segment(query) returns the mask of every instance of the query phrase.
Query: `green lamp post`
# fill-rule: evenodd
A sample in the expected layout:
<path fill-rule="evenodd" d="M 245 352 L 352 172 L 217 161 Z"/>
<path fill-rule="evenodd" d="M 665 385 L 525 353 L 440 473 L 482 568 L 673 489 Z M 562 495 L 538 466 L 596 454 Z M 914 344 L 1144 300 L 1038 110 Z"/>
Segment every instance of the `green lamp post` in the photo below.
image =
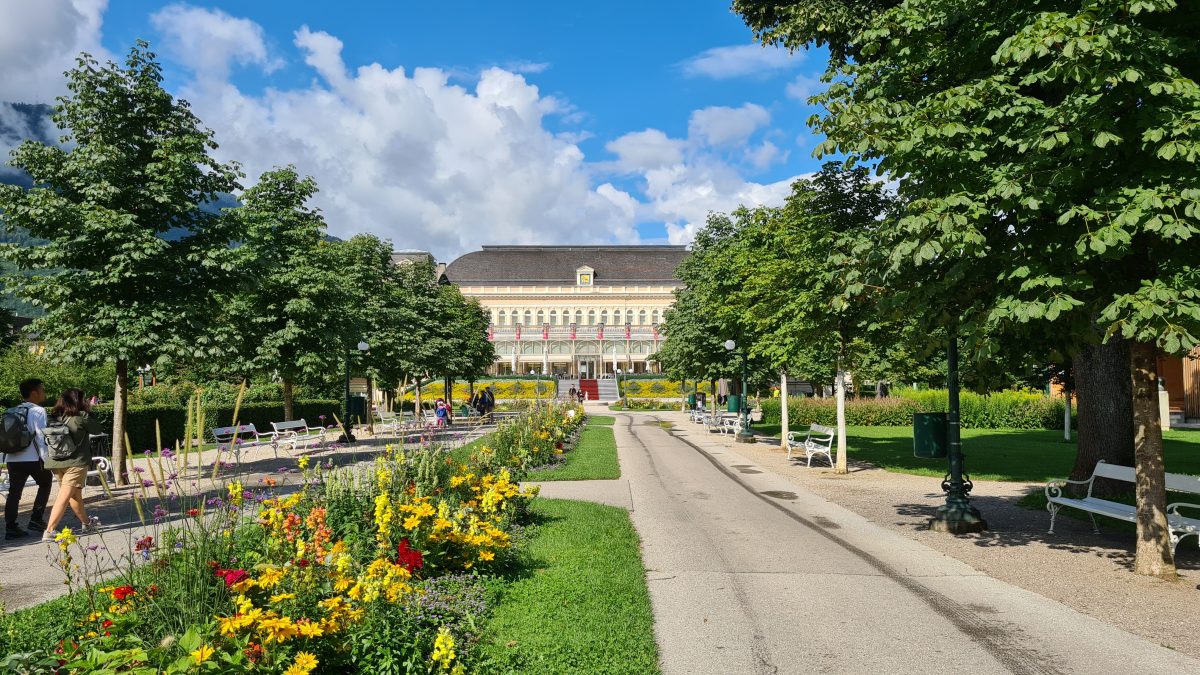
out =
<path fill-rule="evenodd" d="M 969 494 L 973 486 L 969 476 L 965 473 L 960 430 L 960 410 L 958 368 L 958 341 L 956 333 L 951 330 L 948 351 L 948 408 L 946 434 L 948 457 L 948 474 L 941 484 L 947 500 L 929 521 L 929 529 L 956 534 L 979 532 L 987 529 L 987 524 L 978 510 L 970 503 Z"/>
<path fill-rule="evenodd" d="M 351 385 L 351 350 L 348 345 L 345 350 L 344 361 L 345 374 L 344 383 L 344 413 L 342 422 L 343 433 L 336 442 L 345 444 L 355 443 L 356 439 L 352 432 L 351 410 L 352 406 Z M 364 353 L 369 349 L 369 345 L 364 340 L 357 343 L 358 351 Z"/>
<path fill-rule="evenodd" d="M 740 443 L 752 443 L 756 441 L 750 430 L 750 424 L 748 410 L 747 360 L 743 350 L 742 357 L 741 394 L 739 402 L 739 430 L 735 437 L 736 441 Z M 738 345 L 731 339 L 724 343 L 725 348 L 732 354 Z"/>

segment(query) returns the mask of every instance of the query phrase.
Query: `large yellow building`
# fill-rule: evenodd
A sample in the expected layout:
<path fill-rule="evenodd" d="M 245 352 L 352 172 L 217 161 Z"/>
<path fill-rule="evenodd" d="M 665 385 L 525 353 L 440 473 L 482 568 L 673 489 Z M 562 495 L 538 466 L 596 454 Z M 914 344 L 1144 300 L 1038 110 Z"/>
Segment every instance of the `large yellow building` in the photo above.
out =
<path fill-rule="evenodd" d="M 492 374 L 550 374 L 573 377 L 594 378 L 616 372 L 655 372 L 656 364 L 647 360 L 658 349 L 664 312 L 673 302 L 673 291 L 681 285 L 674 271 L 689 252 L 685 246 L 485 246 L 482 250 L 463 255 L 444 267 L 442 278 L 458 286 L 464 295 L 477 299 L 491 315 L 489 334 L 497 355 Z"/>

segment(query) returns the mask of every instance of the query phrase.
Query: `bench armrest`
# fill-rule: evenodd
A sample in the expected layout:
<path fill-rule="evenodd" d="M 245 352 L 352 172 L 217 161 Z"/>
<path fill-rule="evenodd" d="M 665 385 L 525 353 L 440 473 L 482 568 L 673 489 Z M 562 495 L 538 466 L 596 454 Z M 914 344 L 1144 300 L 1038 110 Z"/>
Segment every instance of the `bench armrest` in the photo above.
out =
<path fill-rule="evenodd" d="M 1196 504 L 1183 502 L 1175 502 L 1167 505 L 1167 513 L 1179 514 L 1179 508 L 1184 507 L 1192 509 L 1200 510 L 1200 504 Z"/>
<path fill-rule="evenodd" d="M 1062 488 L 1069 484 L 1085 485 L 1089 485 L 1094 481 L 1094 476 L 1086 480 L 1080 480 L 1060 479 L 1049 481 L 1044 488 L 1047 499 L 1061 497 L 1062 493 Z"/>

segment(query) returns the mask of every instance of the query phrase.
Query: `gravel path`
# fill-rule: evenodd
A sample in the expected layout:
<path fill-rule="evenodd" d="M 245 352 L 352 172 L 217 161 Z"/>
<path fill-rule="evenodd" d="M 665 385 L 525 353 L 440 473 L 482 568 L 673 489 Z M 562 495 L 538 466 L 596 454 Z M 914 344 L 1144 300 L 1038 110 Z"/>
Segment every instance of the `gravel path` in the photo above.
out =
<path fill-rule="evenodd" d="M 952 536 L 925 529 L 926 522 L 943 500 L 938 479 L 889 472 L 866 465 L 852 465 L 850 474 L 839 477 L 829 468 L 806 468 L 803 463 L 788 462 L 782 449 L 766 443 L 735 444 L 731 437 L 715 435 L 730 450 L 820 496 L 857 513 L 872 522 L 953 557 L 990 576 L 1057 601 L 1104 622 L 1195 657 L 1200 657 L 1200 638 L 1197 633 L 1200 599 L 1200 554 L 1193 548 L 1181 550 L 1178 562 L 1181 578 L 1177 583 L 1132 575 L 1134 534 L 1102 526 L 1100 536 L 1092 533 L 1090 522 L 1059 515 L 1055 535 L 1047 534 L 1049 514 L 1017 506 L 1016 501 L 1032 490 L 1042 490 L 1042 483 L 976 481 L 972 499 L 989 523 L 989 531 L 979 534 Z M 656 413 L 691 432 L 700 429 L 679 413 Z"/>

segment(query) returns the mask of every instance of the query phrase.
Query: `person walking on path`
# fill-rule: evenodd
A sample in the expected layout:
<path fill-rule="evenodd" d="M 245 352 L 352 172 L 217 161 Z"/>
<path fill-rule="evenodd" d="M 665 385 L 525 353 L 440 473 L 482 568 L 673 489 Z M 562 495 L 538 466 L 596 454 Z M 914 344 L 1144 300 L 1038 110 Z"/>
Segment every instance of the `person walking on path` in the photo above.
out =
<path fill-rule="evenodd" d="M 46 530 L 44 512 L 49 498 L 51 483 L 51 473 L 44 468 L 45 448 L 41 431 L 46 425 L 46 412 L 40 404 L 45 401 L 44 383 L 39 379 L 31 378 L 23 381 L 18 385 L 24 402 L 4 413 L 6 428 L 11 421 L 24 426 L 15 430 L 22 439 L 29 439 L 27 445 L 14 452 L 10 451 L 5 454 L 9 475 L 10 486 L 5 505 L 6 539 L 13 540 L 26 536 L 27 532 L 20 527 L 17 521 L 22 496 L 27 479 L 32 477 L 38 486 L 28 526 L 30 530 L 37 531 Z"/>
<path fill-rule="evenodd" d="M 45 466 L 58 478 L 59 488 L 42 541 L 53 541 L 57 528 L 69 505 L 81 522 L 85 533 L 95 532 L 95 527 L 88 518 L 83 501 L 83 492 L 91 460 L 90 435 L 102 433 L 101 427 L 89 413 L 89 407 L 82 391 L 76 387 L 64 391 L 51 411 L 45 428 L 43 432 L 47 455 Z"/>

